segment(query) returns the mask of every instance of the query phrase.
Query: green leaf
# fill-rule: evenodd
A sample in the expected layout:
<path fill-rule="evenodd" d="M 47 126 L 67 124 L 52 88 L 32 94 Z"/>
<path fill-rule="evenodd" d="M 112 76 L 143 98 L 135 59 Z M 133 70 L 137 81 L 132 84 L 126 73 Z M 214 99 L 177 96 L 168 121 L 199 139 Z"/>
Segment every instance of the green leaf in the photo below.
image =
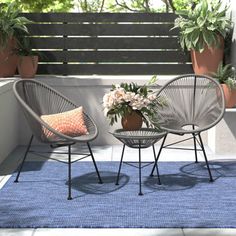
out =
<path fill-rule="evenodd" d="M 154 84 L 155 82 L 156 84 L 157 79 L 157 75 L 153 75 L 151 79 L 149 80 L 147 84 L 150 85 Z"/>
<path fill-rule="evenodd" d="M 190 28 L 186 28 L 184 32 L 184 34 L 188 34 L 193 32 L 196 28 L 197 27 L 188 27 Z"/>
<path fill-rule="evenodd" d="M 206 21 L 206 19 L 202 17 L 198 17 L 200 18 L 197 18 L 197 21 L 198 27 L 202 28 L 204 25 Z"/>
<path fill-rule="evenodd" d="M 207 15 L 208 7 L 208 2 L 205 0 L 203 0 L 202 3 L 201 9 L 202 7 L 201 12 L 202 16 L 206 16 Z"/>
<path fill-rule="evenodd" d="M 203 33 L 203 37 L 204 41 L 208 46 L 212 46 L 212 45 L 214 42 L 214 34 L 213 34 L 207 30 L 204 30 Z"/>
<path fill-rule="evenodd" d="M 195 48 L 197 44 L 199 39 L 199 32 L 200 31 L 196 30 L 192 33 L 191 38 L 192 44 L 193 44 Z"/>

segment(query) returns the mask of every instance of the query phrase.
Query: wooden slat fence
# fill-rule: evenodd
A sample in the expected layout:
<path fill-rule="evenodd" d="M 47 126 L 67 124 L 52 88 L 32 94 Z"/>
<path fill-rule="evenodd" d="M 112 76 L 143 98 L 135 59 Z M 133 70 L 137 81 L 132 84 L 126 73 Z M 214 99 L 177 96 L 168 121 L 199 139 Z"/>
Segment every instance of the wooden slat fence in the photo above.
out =
<path fill-rule="evenodd" d="M 36 23 L 29 25 L 29 30 L 32 37 L 34 48 L 41 52 L 42 57 L 39 65 L 38 74 L 77 75 L 150 75 L 154 74 L 163 75 L 183 74 L 192 72 L 189 54 L 184 54 L 180 48 L 177 36 L 179 31 L 175 30 L 170 31 L 177 15 L 170 13 L 70 13 L 26 13 L 25 16 Z"/>

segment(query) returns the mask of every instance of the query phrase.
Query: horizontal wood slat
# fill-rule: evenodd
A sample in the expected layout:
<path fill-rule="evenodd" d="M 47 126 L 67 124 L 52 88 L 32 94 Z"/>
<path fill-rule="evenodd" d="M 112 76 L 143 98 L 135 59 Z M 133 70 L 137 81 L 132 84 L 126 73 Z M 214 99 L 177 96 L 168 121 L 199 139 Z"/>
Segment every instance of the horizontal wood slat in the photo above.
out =
<path fill-rule="evenodd" d="M 185 54 L 181 51 L 43 51 L 42 53 L 43 57 L 39 61 L 46 62 L 61 62 L 65 61 L 70 62 L 178 62 L 182 63 L 186 62 L 190 62 L 190 54 Z"/>
<path fill-rule="evenodd" d="M 91 37 L 85 38 L 64 38 L 32 38 L 33 45 L 38 49 L 140 49 L 138 50 L 145 49 L 179 49 L 179 45 L 177 39 L 178 38 L 131 38 L 127 37 L 115 38 L 89 38 Z"/>
<path fill-rule="evenodd" d="M 176 15 L 172 13 L 24 13 L 23 16 L 25 16 L 31 20 L 37 22 L 77 22 L 75 23 L 82 22 L 172 22 L 176 19 Z"/>
<path fill-rule="evenodd" d="M 151 64 L 131 64 L 127 65 L 123 64 L 119 65 L 119 64 L 77 64 L 66 64 L 54 65 L 40 64 L 38 70 L 38 74 L 56 74 L 61 75 L 59 74 L 70 75 L 100 75 L 150 75 L 154 74 L 161 75 L 173 75 L 187 73 L 192 73 L 192 66 L 188 64 L 159 64 L 155 65 Z"/>
<path fill-rule="evenodd" d="M 45 35 L 43 36 L 61 35 L 74 36 L 72 35 L 89 36 L 105 36 L 109 35 L 114 36 L 124 35 L 131 36 L 151 36 L 149 35 L 156 36 L 169 36 L 178 35 L 178 30 L 170 30 L 175 25 L 171 24 L 114 24 L 41 24 L 37 25 L 33 24 L 28 26 L 31 35 Z"/>
<path fill-rule="evenodd" d="M 28 25 L 34 49 L 39 50 L 41 54 L 38 74 L 87 75 L 91 74 L 110 75 L 126 75 L 179 74 L 192 73 L 189 54 L 185 54 L 181 51 L 178 39 L 178 30 L 172 30 L 176 16 L 174 13 L 24 13 L 23 15 L 35 22 Z"/>

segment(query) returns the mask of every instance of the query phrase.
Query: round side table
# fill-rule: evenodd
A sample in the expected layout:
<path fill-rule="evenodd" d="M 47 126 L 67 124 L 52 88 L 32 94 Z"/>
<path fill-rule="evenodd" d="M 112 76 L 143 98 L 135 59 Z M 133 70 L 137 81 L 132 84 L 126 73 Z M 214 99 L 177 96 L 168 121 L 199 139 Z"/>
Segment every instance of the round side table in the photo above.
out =
<path fill-rule="evenodd" d="M 156 158 L 156 156 L 154 144 L 161 139 L 166 136 L 166 132 L 155 130 L 157 129 L 145 128 L 141 128 L 143 129 L 132 131 L 127 131 L 123 129 L 118 129 L 111 133 L 111 134 L 123 143 L 123 147 L 120 161 L 119 168 L 116 181 L 116 185 L 120 184 L 119 183 L 119 180 L 121 168 L 125 149 L 125 145 L 131 148 L 135 148 L 139 150 L 139 163 L 138 167 L 139 171 L 139 195 L 143 195 L 142 191 L 141 180 L 141 168 L 142 170 L 141 161 L 141 149 L 151 147 L 152 145 L 154 157 L 154 161 L 156 168 L 158 179 L 159 184 L 161 184 Z M 150 164 L 153 163 L 152 161 Z"/>

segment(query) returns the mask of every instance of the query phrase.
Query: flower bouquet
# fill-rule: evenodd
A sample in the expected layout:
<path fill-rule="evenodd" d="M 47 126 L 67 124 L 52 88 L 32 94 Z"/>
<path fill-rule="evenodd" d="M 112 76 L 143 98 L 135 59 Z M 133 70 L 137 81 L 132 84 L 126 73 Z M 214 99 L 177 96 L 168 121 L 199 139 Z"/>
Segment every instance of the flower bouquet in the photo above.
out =
<path fill-rule="evenodd" d="M 146 84 L 140 86 L 135 83 L 124 83 L 113 85 L 111 91 L 104 95 L 103 99 L 104 115 L 107 116 L 110 122 L 110 125 L 112 125 L 116 122 L 118 122 L 118 118 L 121 118 L 123 127 L 124 127 L 123 122 L 126 117 L 132 114 L 141 117 L 141 121 L 145 123 L 147 127 L 151 127 L 158 128 L 157 121 L 156 108 L 156 104 L 161 105 L 161 101 L 152 90 L 148 87 L 156 82 L 156 76 L 153 76 L 151 80 Z M 138 129 L 137 127 L 133 129 Z M 142 124 L 141 125 L 139 128 L 141 128 Z M 129 130 L 133 130 L 132 128 Z"/>

